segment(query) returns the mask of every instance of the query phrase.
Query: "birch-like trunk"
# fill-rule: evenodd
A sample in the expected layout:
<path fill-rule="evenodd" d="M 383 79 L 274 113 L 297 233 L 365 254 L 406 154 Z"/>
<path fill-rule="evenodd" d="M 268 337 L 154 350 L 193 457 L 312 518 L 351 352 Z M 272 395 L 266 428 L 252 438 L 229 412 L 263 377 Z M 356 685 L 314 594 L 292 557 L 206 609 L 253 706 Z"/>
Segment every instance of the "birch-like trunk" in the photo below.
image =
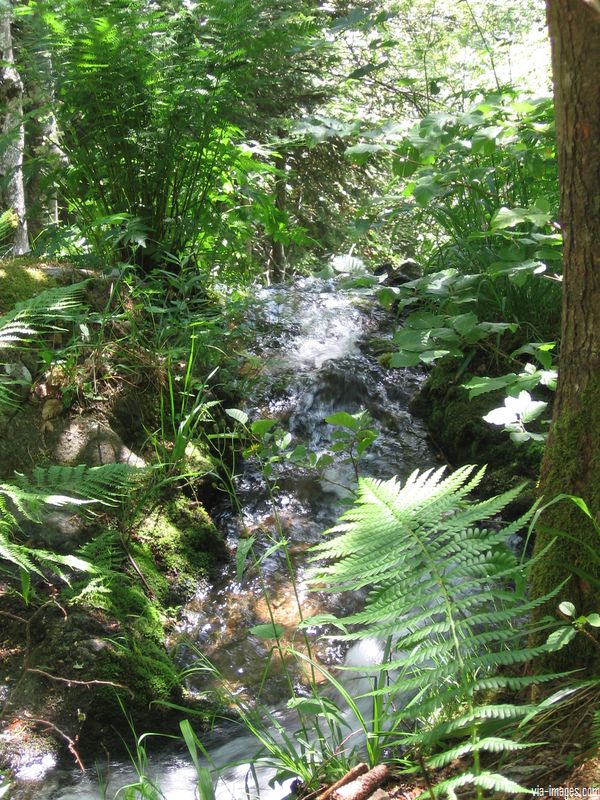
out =
<path fill-rule="evenodd" d="M 10 11 L 3 9 L 0 13 L 0 59 L 3 64 L 0 68 L 0 107 L 2 115 L 2 137 L 9 137 L 10 141 L 0 160 L 0 173 L 6 180 L 4 195 L 5 203 L 15 214 L 15 226 L 12 253 L 17 256 L 29 252 L 26 213 L 26 207 L 23 172 L 23 161 L 25 142 L 25 132 L 23 114 L 23 83 L 15 65 L 12 43 L 11 20 Z"/>

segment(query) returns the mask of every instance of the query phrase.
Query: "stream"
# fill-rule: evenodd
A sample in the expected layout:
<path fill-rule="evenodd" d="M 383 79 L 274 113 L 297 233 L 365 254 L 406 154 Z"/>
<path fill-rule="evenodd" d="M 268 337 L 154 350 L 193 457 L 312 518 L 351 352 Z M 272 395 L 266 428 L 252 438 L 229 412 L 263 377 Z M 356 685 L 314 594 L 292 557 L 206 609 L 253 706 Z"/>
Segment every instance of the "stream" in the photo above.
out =
<path fill-rule="evenodd" d="M 241 514 L 235 514 L 226 502 L 212 514 L 233 556 L 213 586 L 199 591 L 184 608 L 178 632 L 182 666 L 193 666 L 198 650 L 217 667 L 232 693 L 257 700 L 269 708 L 286 730 L 293 731 L 293 714 L 286 709 L 289 687 L 280 663 L 274 657 L 265 680 L 265 666 L 272 643 L 249 632 L 250 627 L 269 624 L 270 616 L 263 590 L 267 586 L 275 621 L 282 627 L 282 641 L 301 648 L 301 638 L 294 632 L 300 617 L 295 594 L 299 597 L 304 617 L 327 611 L 341 614 L 352 610 L 352 601 L 307 591 L 305 553 L 343 511 L 343 502 L 354 479 L 353 466 L 340 454 L 321 475 L 287 460 L 277 466 L 270 482 L 278 484 L 275 492 L 268 492 L 258 459 L 249 457 L 240 465 L 235 484 Z M 244 407 L 250 421 L 273 417 L 291 436 L 291 447 L 301 443 L 317 454 L 329 451 L 333 427 L 324 418 L 340 411 L 354 414 L 367 409 L 378 437 L 361 459 L 360 473 L 385 479 L 398 474 L 402 480 L 416 468 L 423 469 L 436 464 L 422 424 L 408 412 L 409 400 L 418 390 L 423 377 L 416 370 L 384 370 L 374 357 L 370 341 L 391 337 L 392 320 L 377 304 L 368 290 L 338 290 L 334 281 L 305 277 L 290 287 L 271 287 L 259 291 L 250 313 L 255 335 L 254 353 L 261 373 Z M 248 764 L 258 749 L 257 741 L 237 725 L 228 724 L 204 741 L 216 766 L 241 762 L 241 766 L 223 769 L 216 792 L 217 800 L 253 799 L 282 800 L 290 795 L 290 782 L 268 786 L 273 771 L 260 773 L 260 791 L 248 779 Z M 113 797 L 117 789 L 137 779 L 131 763 L 110 763 L 106 795 L 92 769 L 83 776 L 73 768 L 51 770 L 31 793 L 19 792 L 16 797 L 44 800 L 96 800 Z M 164 751 L 152 758 L 150 773 L 168 800 L 193 800 L 196 772 L 185 753 Z M 312 653 L 329 668 L 348 660 L 357 665 L 376 661 L 380 655 L 375 643 L 361 642 L 347 652 L 334 641 L 317 639 L 320 631 L 309 629 Z M 250 536 L 255 538 L 255 552 L 261 560 L 260 570 L 250 563 L 239 581 L 234 557 L 239 540 Z M 272 543 L 284 536 L 296 575 L 296 589 L 289 579 L 285 553 Z M 207 686 L 207 674 L 200 672 L 190 680 L 190 692 L 204 692 Z M 288 667 L 300 694 L 304 677 L 299 659 Z"/>

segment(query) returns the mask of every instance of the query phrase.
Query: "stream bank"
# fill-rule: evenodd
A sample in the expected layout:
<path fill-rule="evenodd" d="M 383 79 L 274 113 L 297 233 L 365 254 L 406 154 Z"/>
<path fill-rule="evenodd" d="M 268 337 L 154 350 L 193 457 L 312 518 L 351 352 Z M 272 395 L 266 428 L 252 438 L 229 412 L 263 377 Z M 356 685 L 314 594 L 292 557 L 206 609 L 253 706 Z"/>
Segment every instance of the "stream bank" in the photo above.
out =
<path fill-rule="evenodd" d="M 19 302 L 79 281 L 82 287 L 81 317 L 75 323 L 52 319 L 52 331 L 31 341 L 24 348 L 0 350 L 1 380 L 19 379 L 17 404 L 0 408 L 0 500 L 9 496 L 19 473 L 29 477 L 56 465 L 70 471 L 80 464 L 90 469 L 119 463 L 131 467 L 133 481 L 128 499 L 117 508 L 98 504 L 92 516 L 68 505 L 47 509 L 35 520 L 21 513 L 12 501 L 0 510 L 0 518 L 16 541 L 34 550 L 43 549 L 90 565 L 78 570 L 65 570 L 63 580 L 55 573 L 31 574 L 31 584 L 20 583 L 18 573 L 4 572 L 0 583 L 2 728 L 0 734 L 0 767 L 29 782 L 43 777 L 64 753 L 89 765 L 105 748 L 123 750 L 120 734 L 128 735 L 129 724 L 124 707 L 138 729 L 177 732 L 177 717 L 157 703 L 184 701 L 179 669 L 166 646 L 166 636 L 176 623 L 178 609 L 204 582 L 207 586 L 227 555 L 222 538 L 206 509 L 214 494 L 212 473 L 218 468 L 207 447 L 198 445 L 185 458 L 192 479 L 174 484 L 164 472 L 146 467 L 156 459 L 150 436 L 166 419 L 161 406 L 166 368 L 160 352 L 152 354 L 141 344 L 126 345 L 122 332 L 131 322 L 123 311 L 126 295 L 112 296 L 114 285 L 106 278 L 90 279 L 88 274 L 64 264 L 32 264 L 31 258 L 3 263 L 0 272 L 0 296 Z M 197 711 L 213 713 L 213 705 L 190 701 Z M 141 482 L 134 477 L 137 470 L 146 477 Z M 165 434 L 162 446 L 171 447 Z"/>
<path fill-rule="evenodd" d="M 395 473 L 404 478 L 414 469 L 435 464 L 424 427 L 407 410 L 422 381 L 420 373 L 410 370 L 391 372 L 381 367 L 368 349 L 371 336 L 389 336 L 390 317 L 378 308 L 368 292 L 340 292 L 333 280 L 302 279 L 291 287 L 275 287 L 261 291 L 247 309 L 245 323 L 255 333 L 249 359 L 257 369 L 252 396 L 245 399 L 244 412 L 250 421 L 269 419 L 290 438 L 290 448 L 300 444 L 318 457 L 329 454 L 327 465 L 320 473 L 284 455 L 275 459 L 273 476 L 265 483 L 264 463 L 249 451 L 243 463 L 233 465 L 235 493 L 240 512 L 235 514 L 228 499 L 211 506 L 211 515 L 230 558 L 215 567 L 208 581 L 199 581 L 169 639 L 180 654 L 179 667 L 193 666 L 196 650 L 210 657 L 226 680 L 239 691 L 255 697 L 264 685 L 263 701 L 273 703 L 285 696 L 285 681 L 275 664 L 269 674 L 262 674 L 270 643 L 251 633 L 270 618 L 264 599 L 265 579 L 268 583 L 276 620 L 287 642 L 293 643 L 299 610 L 294 597 L 297 591 L 304 615 L 335 608 L 327 598 L 308 594 L 305 583 L 305 555 L 308 548 L 319 540 L 322 532 L 334 522 L 355 479 L 353 462 L 346 453 L 332 451 L 336 427 L 324 420 L 337 414 L 356 415 L 366 414 L 376 439 L 361 460 L 361 472 L 383 478 Z M 135 583 L 134 597 L 126 598 L 122 607 L 135 600 L 135 624 L 142 627 L 143 640 L 157 644 L 159 613 L 142 611 L 142 596 L 153 608 L 165 588 L 163 580 L 147 561 L 148 557 L 160 573 L 169 562 L 160 548 L 161 534 L 140 524 L 131 530 L 130 551 L 145 577 L 143 583 L 126 564 L 126 580 Z M 93 783 L 82 784 L 76 774 L 69 772 L 62 778 L 47 776 L 35 788 L 35 798 L 66 799 L 75 784 L 78 797 L 99 797 Z M 241 538 L 253 536 L 261 570 L 249 568 L 240 580 L 235 564 L 235 553 Z M 153 767 L 161 779 L 184 781 L 181 756 L 158 757 Z M 344 651 L 334 645 L 317 647 L 316 651 L 325 665 L 334 665 L 344 658 Z M 274 545 L 274 536 L 285 538 L 295 576 L 295 589 L 290 584 L 282 548 Z M 188 685 L 188 696 L 201 703 L 207 685 L 201 677 Z M 169 675 L 155 670 L 154 699 L 167 688 Z M 101 653 L 112 651 L 115 634 L 97 633 Z M 242 787 L 245 777 L 236 773 L 221 791 L 223 797 L 231 797 L 231 785 Z M 217 745 L 221 764 L 232 759 L 232 742 Z M 194 499 L 180 490 L 174 506 L 181 511 L 181 499 L 188 513 Z M 97 559 L 112 546 L 106 538 L 95 538 Z M 127 774 L 126 764 L 113 763 L 111 771 L 115 776 Z M 249 756 L 255 745 L 244 740 L 243 753 Z M 157 730 L 155 706 L 149 729 Z M 180 530 L 188 531 L 189 517 Z"/>
<path fill-rule="evenodd" d="M 254 373 L 239 369 L 240 378 L 253 389 L 229 421 L 230 433 L 223 433 L 223 419 L 211 431 L 212 453 L 202 435 L 193 437 L 193 447 L 179 468 L 204 479 L 181 482 L 172 475 L 174 490 L 162 494 L 159 505 L 127 519 L 96 518 L 93 527 L 67 534 L 63 515 L 61 528 L 51 536 L 49 525 L 28 534 L 50 545 L 87 553 L 89 559 L 110 574 L 109 587 L 73 583 L 33 621 L 31 641 L 42 643 L 30 661 L 28 647 L 14 653 L 16 674 L 28 674 L 18 688 L 31 687 L 20 702 L 26 707 L 38 696 L 44 703 L 32 716 L 58 726 L 78 746 L 103 742 L 109 750 L 114 788 L 132 774 L 125 763 L 112 760 L 118 743 L 113 729 L 127 727 L 112 687 L 74 683 L 101 680 L 122 685 L 121 696 L 138 730 L 176 730 L 177 715 L 162 713 L 152 701 L 182 701 L 179 669 L 193 667 L 199 653 L 210 658 L 233 691 L 276 705 L 286 697 L 285 675 L 272 659 L 270 671 L 263 670 L 272 647 L 254 631 L 274 618 L 286 643 L 294 644 L 298 615 L 340 610 L 328 599 L 306 591 L 305 554 L 337 517 L 356 477 L 354 459 L 333 446 L 346 418 L 365 414 L 376 437 L 361 459 L 361 473 L 387 479 L 440 463 L 429 445 L 427 431 L 410 409 L 430 402 L 422 391 L 423 375 L 414 369 L 387 370 L 377 360 L 370 344 L 390 336 L 391 318 L 376 305 L 369 291 L 340 291 L 333 280 L 299 279 L 293 286 L 260 290 L 245 311 L 244 326 L 252 335 L 252 353 L 246 338 L 244 359 Z M 14 445 L 27 430 L 36 431 L 41 448 L 27 455 L 31 464 L 67 457 L 47 443 L 71 443 L 66 463 L 76 463 L 84 453 L 93 464 L 122 460 L 140 466 L 154 454 L 139 447 L 144 433 L 160 428 L 161 361 L 145 355 L 144 371 L 132 372 L 121 393 L 107 384 L 109 404 L 88 400 L 84 409 L 75 404 L 52 420 L 53 430 L 43 429 L 43 405 L 30 398 L 22 406 L 26 421 L 20 429 L 16 415 L 10 422 L 17 437 L 6 451 L 24 458 L 27 451 Z M 52 774 L 19 795 L 59 800 L 99 797 L 97 783 L 68 771 Z M 267 477 L 262 441 L 245 442 L 245 461 L 236 464 L 226 443 L 230 435 L 241 444 L 247 427 L 258 420 L 270 420 L 289 442 L 279 450 Z M 179 754 L 159 755 L 153 765 L 158 781 L 190 787 L 193 776 Z M 221 765 L 252 753 L 253 741 L 224 733 L 225 742 L 215 745 Z M 215 711 L 214 701 L 206 702 L 206 674 L 200 674 L 185 687 L 191 710 Z M 240 541 L 253 537 L 261 570 L 250 568 L 241 576 L 234 559 Z M 226 460 L 239 512 L 215 486 L 215 476 Z M 316 643 L 316 653 L 325 666 L 334 666 L 346 657 L 341 647 Z M 318 457 L 331 457 L 320 473 L 291 455 L 297 445 Z M 242 790 L 246 774 L 227 775 L 220 798 Z M 42 771 L 50 764 L 42 747 L 30 761 Z M 281 540 L 285 539 L 296 581 L 291 585 Z M 34 665 L 64 679 L 65 684 L 29 670 Z M 25 728 L 8 726 L 15 742 L 23 742 Z M 43 371 L 41 381 L 59 396 L 62 392 Z M 92 442 L 73 440 L 73 430 L 84 430 Z M 17 708 L 17 696 L 9 684 L 6 696 Z M 264 597 L 265 579 L 273 601 L 269 610 Z M 165 634 L 172 652 L 178 652 L 176 664 L 165 648 Z M 17 619 L 12 640 L 23 639 Z M 301 686 L 303 674 L 293 675 Z"/>

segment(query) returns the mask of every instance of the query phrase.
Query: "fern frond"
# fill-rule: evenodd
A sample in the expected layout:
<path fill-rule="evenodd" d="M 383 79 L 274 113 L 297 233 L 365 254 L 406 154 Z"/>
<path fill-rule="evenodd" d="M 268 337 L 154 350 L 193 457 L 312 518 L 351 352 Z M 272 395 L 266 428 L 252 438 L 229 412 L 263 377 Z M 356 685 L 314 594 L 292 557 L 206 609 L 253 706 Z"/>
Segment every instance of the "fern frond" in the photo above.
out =
<path fill-rule="evenodd" d="M 498 737 L 486 737 L 475 742 L 468 741 L 439 755 L 431 757 L 428 762 L 428 766 L 435 769 L 445 766 L 455 760 L 476 752 L 485 751 L 495 753 L 512 752 L 529 748 L 535 745 L 513 741 L 509 739 Z"/>
<path fill-rule="evenodd" d="M 61 324 L 75 319 L 83 312 L 85 307 L 82 301 L 83 289 L 87 282 L 82 282 L 64 287 L 53 288 L 42 292 L 32 298 L 18 304 L 8 313 L 0 316 L 0 349 L 22 347 L 25 342 L 45 331 L 61 329 Z"/>
<path fill-rule="evenodd" d="M 363 610 L 339 619 L 327 620 L 342 632 L 331 637 L 349 641 L 372 637 L 389 642 L 387 661 L 360 670 L 377 678 L 376 688 L 365 694 L 393 707 L 393 731 L 399 745 L 417 746 L 425 755 L 439 749 L 429 764 L 439 767 L 462 756 L 485 750 L 512 750 L 523 746 L 495 733 L 495 726 L 509 727 L 535 713 L 536 706 L 481 702 L 485 692 L 507 688 L 522 689 L 538 680 L 511 674 L 517 667 L 548 651 L 547 645 L 529 646 L 529 635 L 556 623 L 543 618 L 534 627 L 527 623 L 532 611 L 559 592 L 558 588 L 545 598 L 530 599 L 525 595 L 526 569 L 506 544 L 508 539 L 531 520 L 533 509 L 505 528 L 485 527 L 522 491 L 520 487 L 483 501 L 469 502 L 469 493 L 482 480 L 483 470 L 466 466 L 443 478 L 443 470 L 414 472 L 402 486 L 396 478 L 387 481 L 360 479 L 356 502 L 327 533 L 329 538 L 312 549 L 310 578 L 313 588 L 333 592 L 370 588 Z M 517 785 L 492 773 L 479 772 L 446 782 L 448 797 L 465 782 L 488 788 Z M 462 737 L 466 740 L 448 747 L 446 739 Z M 540 676 L 540 683 L 556 676 Z"/>
<path fill-rule="evenodd" d="M 42 567 L 48 569 L 62 580 L 68 583 L 70 570 L 93 572 L 97 569 L 87 559 L 71 555 L 63 555 L 36 547 L 32 548 L 15 541 L 15 532 L 18 528 L 16 513 L 35 522 L 43 521 L 43 512 L 49 507 L 64 507 L 76 509 L 80 511 L 96 504 L 113 505 L 124 495 L 135 476 L 143 472 L 125 464 L 108 464 L 91 468 L 81 465 L 74 467 L 54 466 L 44 469 L 36 467 L 31 478 L 16 474 L 13 482 L 0 484 L 0 562 L 5 562 L 6 566 L 0 565 L 4 573 L 13 574 L 16 568 L 29 573 L 42 574 Z M 8 499 L 15 511 L 8 507 Z"/>
<path fill-rule="evenodd" d="M 31 477 L 16 473 L 11 484 L 0 484 L 0 493 L 8 496 L 21 514 L 34 521 L 39 521 L 42 510 L 46 506 L 75 508 L 80 510 L 97 504 L 114 505 L 126 492 L 132 481 L 141 471 L 126 464 L 113 463 L 95 467 L 79 465 L 73 467 L 54 465 L 48 468 L 35 467 Z"/>
<path fill-rule="evenodd" d="M 499 792 L 503 792 L 521 794 L 530 794 L 531 790 L 523 787 L 511 780 L 499 774 L 488 772 L 483 772 L 478 775 L 471 773 L 465 773 L 457 777 L 443 781 L 436 785 L 435 789 L 437 794 L 441 796 L 445 795 L 452 800 L 457 800 L 456 790 L 468 785 L 472 785 Z M 420 795 L 422 799 L 428 795 Z"/>

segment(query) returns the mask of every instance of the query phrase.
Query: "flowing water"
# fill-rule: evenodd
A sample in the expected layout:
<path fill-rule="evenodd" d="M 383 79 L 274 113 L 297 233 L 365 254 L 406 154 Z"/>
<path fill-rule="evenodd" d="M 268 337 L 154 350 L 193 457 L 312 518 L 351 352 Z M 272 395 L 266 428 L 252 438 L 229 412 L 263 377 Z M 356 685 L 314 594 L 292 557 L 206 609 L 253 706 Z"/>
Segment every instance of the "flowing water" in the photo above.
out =
<path fill-rule="evenodd" d="M 423 378 L 415 371 L 382 369 L 371 351 L 372 337 L 387 338 L 392 322 L 367 292 L 338 290 L 332 280 L 302 279 L 289 288 L 274 287 L 260 291 L 250 313 L 255 335 L 255 355 L 260 375 L 244 408 L 250 419 L 273 418 L 292 436 L 292 446 L 300 442 L 317 454 L 329 450 L 332 428 L 324 418 L 341 410 L 354 414 L 366 409 L 379 436 L 361 461 L 360 473 L 382 478 L 407 474 L 436 464 L 423 427 L 408 411 L 409 401 Z M 270 483 L 277 482 L 277 491 L 268 492 L 258 459 L 247 458 L 234 482 L 241 512 L 234 514 L 228 503 L 214 513 L 233 556 L 213 588 L 200 591 L 184 609 L 178 635 L 184 644 L 180 647 L 182 665 L 193 665 L 196 651 L 200 651 L 218 667 L 232 692 L 258 699 L 272 709 L 283 726 L 293 728 L 293 718 L 285 709 L 285 698 L 289 695 L 285 672 L 275 658 L 265 679 L 264 669 L 272 643 L 249 633 L 251 627 L 270 622 L 270 612 L 281 627 L 283 640 L 301 646 L 301 640 L 294 632 L 299 619 L 298 596 L 304 617 L 325 610 L 342 613 L 352 609 L 352 598 L 341 602 L 307 590 L 304 564 L 306 551 L 336 519 L 355 476 L 352 465 L 339 456 L 321 475 L 290 462 L 278 466 Z M 258 748 L 254 739 L 231 725 L 218 732 L 208 749 L 217 766 L 245 761 L 241 766 L 224 770 L 217 792 L 218 800 L 246 798 L 248 763 Z M 20 795 L 48 800 L 96 800 L 102 796 L 96 778 L 70 770 L 53 770 L 33 792 Z M 195 771 L 184 755 L 163 753 L 153 759 L 152 773 L 168 800 L 194 799 Z M 345 658 L 356 664 L 376 661 L 380 654 L 375 643 L 362 642 L 347 654 L 334 642 L 320 643 L 311 630 L 313 652 L 327 666 L 338 664 Z M 235 551 L 239 540 L 250 535 L 256 539 L 255 551 L 262 560 L 260 571 L 251 564 L 240 581 L 235 571 Z M 107 797 L 136 776 L 130 764 L 111 764 Z M 268 787 L 271 771 L 261 776 L 260 798 L 275 800 L 289 796 L 289 785 Z M 294 585 L 290 582 L 284 551 L 272 544 L 285 537 L 297 580 Z M 297 690 L 302 693 L 303 674 L 296 661 L 288 666 Z M 201 673 L 189 684 L 192 692 L 206 689 L 206 675 Z M 271 600 L 271 613 L 264 598 L 265 584 Z M 259 797 L 251 787 L 249 797 Z"/>

